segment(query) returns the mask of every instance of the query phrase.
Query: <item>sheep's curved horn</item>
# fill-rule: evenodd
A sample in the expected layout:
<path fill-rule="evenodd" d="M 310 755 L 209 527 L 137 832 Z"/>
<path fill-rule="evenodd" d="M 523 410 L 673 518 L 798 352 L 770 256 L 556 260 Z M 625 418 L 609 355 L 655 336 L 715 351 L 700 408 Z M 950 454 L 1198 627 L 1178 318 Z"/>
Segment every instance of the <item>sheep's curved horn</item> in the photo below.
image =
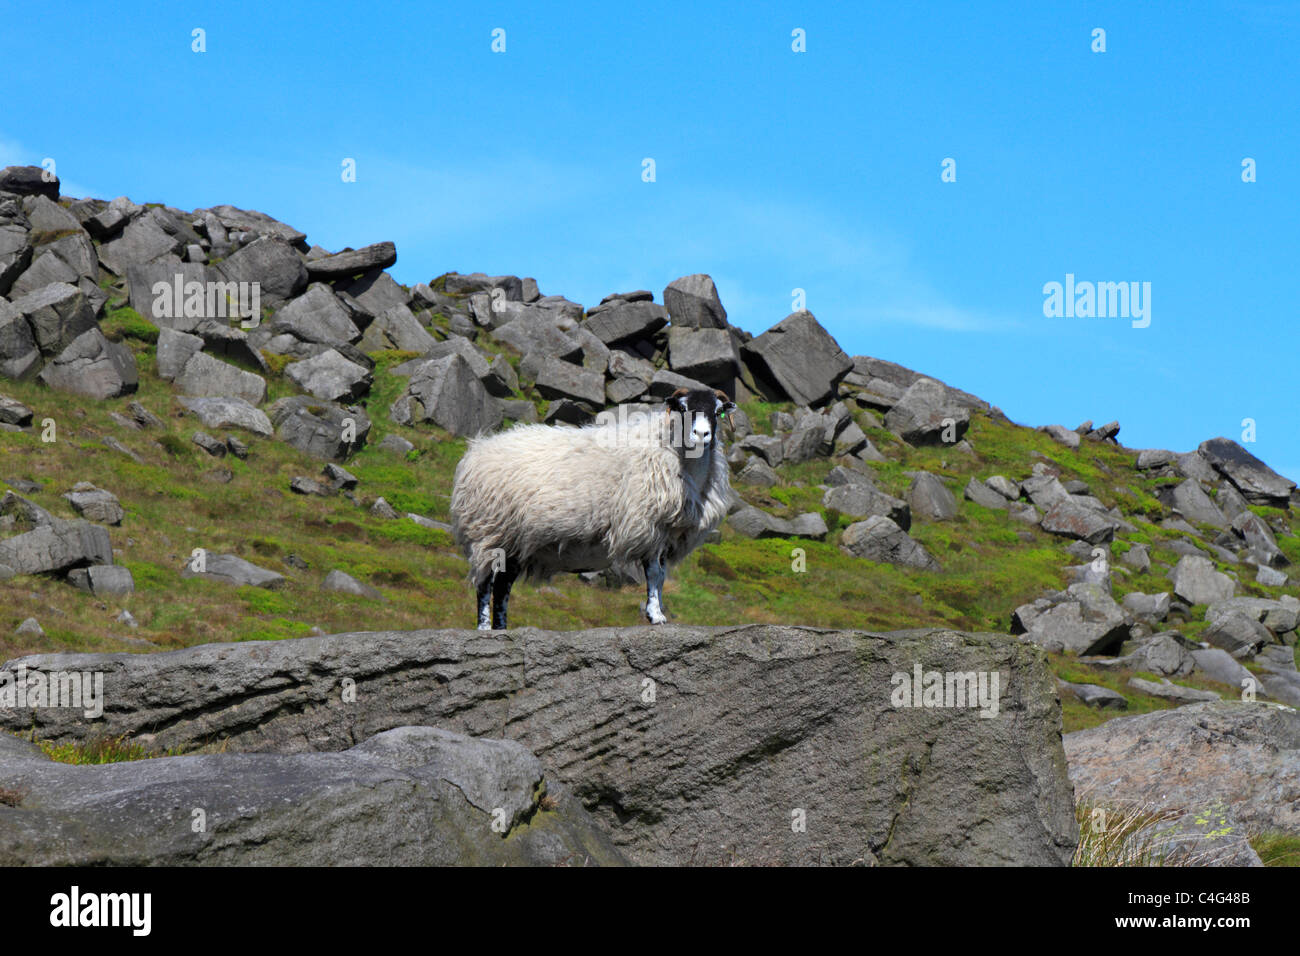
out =
<path fill-rule="evenodd" d="M 691 389 L 682 387 L 676 390 L 669 396 L 668 401 L 670 403 L 680 398 L 685 397 L 691 394 Z"/>

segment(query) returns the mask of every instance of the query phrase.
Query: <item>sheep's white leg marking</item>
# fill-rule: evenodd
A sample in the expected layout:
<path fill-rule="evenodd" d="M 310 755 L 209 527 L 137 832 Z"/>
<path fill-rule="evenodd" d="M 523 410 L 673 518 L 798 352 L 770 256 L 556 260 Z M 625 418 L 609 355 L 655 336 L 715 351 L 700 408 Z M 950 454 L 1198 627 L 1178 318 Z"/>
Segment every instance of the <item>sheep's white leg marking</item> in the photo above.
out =
<path fill-rule="evenodd" d="M 661 556 L 652 561 L 646 562 L 645 569 L 647 584 L 647 595 L 646 614 L 652 624 L 662 624 L 667 623 L 667 617 L 663 614 L 661 605 L 663 584 L 666 577 L 666 565 Z"/>
<path fill-rule="evenodd" d="M 491 608 L 492 586 L 492 579 L 490 575 L 486 581 L 477 587 L 477 596 L 478 630 L 492 630 Z"/>
<path fill-rule="evenodd" d="M 511 588 L 521 570 L 519 563 L 512 558 L 508 558 L 504 568 L 495 572 L 491 583 L 492 601 L 491 629 L 507 629 L 507 612 Z"/>

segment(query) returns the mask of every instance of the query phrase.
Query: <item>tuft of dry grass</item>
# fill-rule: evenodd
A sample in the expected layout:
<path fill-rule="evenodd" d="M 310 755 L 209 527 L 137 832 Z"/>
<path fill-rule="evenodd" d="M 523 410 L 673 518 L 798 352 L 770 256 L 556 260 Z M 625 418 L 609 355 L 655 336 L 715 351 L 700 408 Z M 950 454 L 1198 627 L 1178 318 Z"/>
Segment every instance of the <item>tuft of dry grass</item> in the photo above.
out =
<path fill-rule="evenodd" d="M 1117 805 L 1105 806 L 1088 799 L 1079 799 L 1076 803 L 1076 816 L 1080 830 L 1080 840 L 1070 865 L 1078 867 L 1141 867 L 1166 865 L 1158 834 L 1150 832 L 1156 824 L 1183 816 L 1181 811 L 1162 810 L 1149 805 Z"/>

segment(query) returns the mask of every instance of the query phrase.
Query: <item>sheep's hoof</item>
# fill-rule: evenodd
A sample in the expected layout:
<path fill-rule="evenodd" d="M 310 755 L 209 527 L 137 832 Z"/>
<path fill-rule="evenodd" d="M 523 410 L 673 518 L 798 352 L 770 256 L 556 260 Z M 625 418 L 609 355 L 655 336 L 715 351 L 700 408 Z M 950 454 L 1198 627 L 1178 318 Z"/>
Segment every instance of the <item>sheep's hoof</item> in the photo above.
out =
<path fill-rule="evenodd" d="M 668 623 L 668 619 L 663 615 L 661 614 L 657 616 L 648 618 L 651 625 L 659 625 Z"/>
<path fill-rule="evenodd" d="M 489 624 L 479 624 L 476 629 L 479 631 L 490 631 L 494 628 Z"/>

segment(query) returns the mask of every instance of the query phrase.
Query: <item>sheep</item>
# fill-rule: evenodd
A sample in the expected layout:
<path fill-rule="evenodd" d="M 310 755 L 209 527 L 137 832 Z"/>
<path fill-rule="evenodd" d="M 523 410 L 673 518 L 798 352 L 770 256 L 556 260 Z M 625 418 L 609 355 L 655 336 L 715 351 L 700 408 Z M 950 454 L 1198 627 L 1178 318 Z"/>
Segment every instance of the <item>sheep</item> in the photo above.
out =
<path fill-rule="evenodd" d="M 494 435 L 472 439 L 456 469 L 450 508 L 454 535 L 468 559 L 477 602 L 478 630 L 505 629 L 510 588 L 520 575 L 544 580 L 559 571 L 577 572 L 640 566 L 645 573 L 647 589 L 645 612 L 651 624 L 663 624 L 662 589 L 668 566 L 682 561 L 722 522 L 732 501 L 728 467 L 718 436 L 718 422 L 736 407 L 724 392 L 705 389 L 679 389 L 668 399 L 666 413 L 602 411 L 595 424 L 580 427 L 522 424 Z"/>

